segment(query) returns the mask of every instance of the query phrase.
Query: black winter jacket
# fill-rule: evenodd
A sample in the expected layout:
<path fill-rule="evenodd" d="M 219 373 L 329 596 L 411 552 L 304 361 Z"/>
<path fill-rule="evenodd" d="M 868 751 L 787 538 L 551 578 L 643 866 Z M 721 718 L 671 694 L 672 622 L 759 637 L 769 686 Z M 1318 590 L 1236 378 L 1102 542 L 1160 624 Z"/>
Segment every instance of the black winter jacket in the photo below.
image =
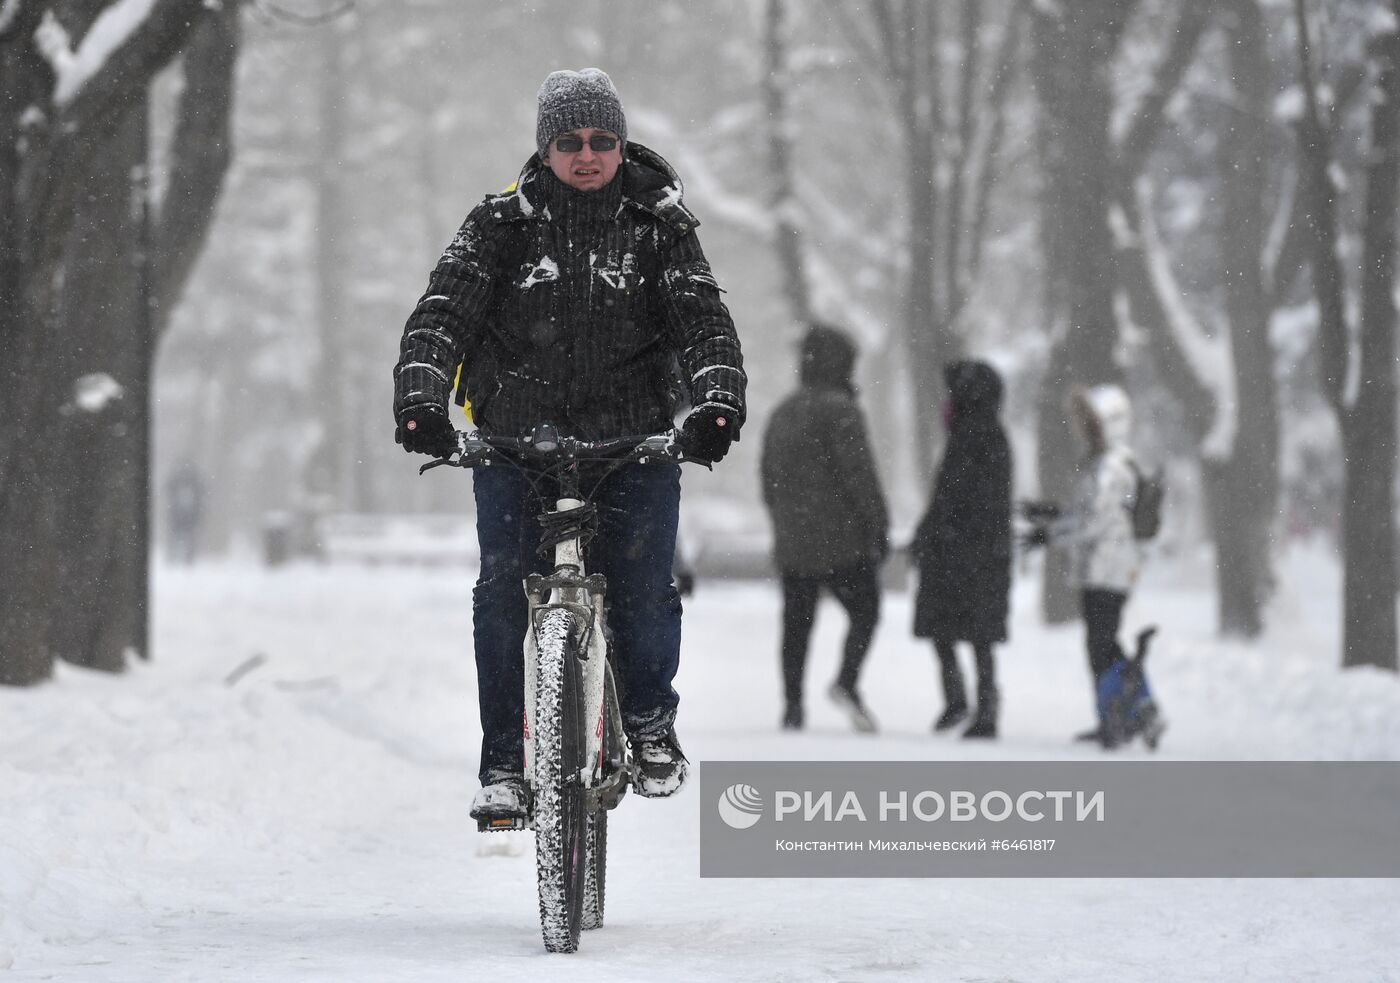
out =
<path fill-rule="evenodd" d="M 849 379 L 855 353 L 832 346 L 805 361 L 803 385 L 774 410 L 765 433 L 761 459 L 762 492 L 774 527 L 774 564 L 783 575 L 822 577 L 858 565 L 879 563 L 888 548 L 888 514 L 862 417 Z"/>
<path fill-rule="evenodd" d="M 607 189 L 587 194 L 566 187 L 533 155 L 510 190 L 487 198 L 470 213 L 430 276 L 428 288 L 405 325 L 395 377 L 395 417 L 406 407 L 428 402 L 445 405 L 458 363 L 464 366 L 457 399 L 470 398 L 474 423 L 485 433 L 522 434 L 546 420 L 577 436 L 596 438 L 668 429 L 683 395 L 693 403 L 720 402 L 736 410 L 739 423 L 743 420 L 745 383 L 740 346 L 729 314 L 694 231 L 698 222 L 682 203 L 680 178 L 658 154 L 631 142 L 617 178 Z"/>
<path fill-rule="evenodd" d="M 916 599 L 914 632 L 916 636 L 984 643 L 1005 640 L 1012 557 L 1011 455 L 1008 442 L 997 418 L 1003 388 L 998 374 L 984 362 L 953 362 L 944 371 L 953 406 L 951 428 L 930 505 L 917 530 L 911 550 L 913 562 L 920 568 L 921 578 Z"/>

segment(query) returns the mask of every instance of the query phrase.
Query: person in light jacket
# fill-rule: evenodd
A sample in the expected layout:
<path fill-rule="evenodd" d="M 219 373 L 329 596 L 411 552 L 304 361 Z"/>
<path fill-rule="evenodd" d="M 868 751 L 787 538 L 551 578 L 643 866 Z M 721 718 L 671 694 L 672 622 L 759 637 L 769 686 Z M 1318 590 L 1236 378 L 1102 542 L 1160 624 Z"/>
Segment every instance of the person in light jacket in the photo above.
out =
<path fill-rule="evenodd" d="M 1097 693 L 1097 682 L 1123 652 L 1118 640 L 1123 609 L 1138 579 L 1142 563 L 1142 548 L 1134 534 L 1131 515 L 1137 488 L 1137 466 L 1129 442 L 1131 427 L 1131 405 L 1123 388 L 1108 383 L 1075 390 L 1070 399 L 1076 430 L 1087 449 L 1069 513 L 1054 536 L 1072 549 L 1074 578 L 1080 593 L 1091 682 Z M 1084 740 L 1101 740 L 1102 732 L 1098 726 L 1077 736 Z"/>

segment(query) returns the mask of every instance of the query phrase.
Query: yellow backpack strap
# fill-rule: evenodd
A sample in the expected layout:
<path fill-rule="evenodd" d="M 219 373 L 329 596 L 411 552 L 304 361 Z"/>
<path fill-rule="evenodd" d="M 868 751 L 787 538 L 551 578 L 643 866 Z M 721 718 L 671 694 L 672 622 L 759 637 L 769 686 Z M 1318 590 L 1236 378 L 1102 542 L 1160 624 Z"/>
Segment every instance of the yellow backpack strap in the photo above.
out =
<path fill-rule="evenodd" d="M 462 408 L 467 420 L 474 423 L 471 404 L 461 383 L 463 374 L 464 364 L 459 362 L 453 382 L 453 387 L 455 394 L 455 400 Z"/>

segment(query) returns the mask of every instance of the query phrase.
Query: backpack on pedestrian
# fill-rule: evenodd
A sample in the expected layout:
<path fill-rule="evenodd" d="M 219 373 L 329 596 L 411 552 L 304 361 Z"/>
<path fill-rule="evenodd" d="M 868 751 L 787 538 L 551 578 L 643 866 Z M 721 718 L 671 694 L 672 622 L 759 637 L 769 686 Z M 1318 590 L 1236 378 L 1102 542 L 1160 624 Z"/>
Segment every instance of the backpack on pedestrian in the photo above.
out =
<path fill-rule="evenodd" d="M 1144 471 L 1134 462 L 1130 462 L 1135 480 L 1135 490 L 1132 504 L 1129 510 L 1134 539 L 1141 542 L 1153 540 L 1160 531 L 1162 508 L 1165 495 L 1165 480 L 1161 467 L 1150 473 Z"/>

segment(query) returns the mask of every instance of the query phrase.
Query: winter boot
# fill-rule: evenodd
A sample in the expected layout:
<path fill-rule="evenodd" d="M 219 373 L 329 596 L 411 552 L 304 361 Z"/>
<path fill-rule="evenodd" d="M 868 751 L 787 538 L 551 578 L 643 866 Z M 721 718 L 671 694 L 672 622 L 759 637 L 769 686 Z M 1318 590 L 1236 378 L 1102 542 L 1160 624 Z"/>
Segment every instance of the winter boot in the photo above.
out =
<path fill-rule="evenodd" d="M 966 739 L 991 739 L 997 737 L 997 722 L 999 698 L 997 690 L 993 687 L 979 687 L 977 709 L 971 725 L 961 736 Z"/>
<path fill-rule="evenodd" d="M 804 725 L 804 712 L 801 704 L 789 702 L 785 708 L 780 727 L 784 730 L 801 730 Z"/>
<path fill-rule="evenodd" d="M 935 733 L 943 732 L 955 726 L 967 717 L 969 709 L 966 699 L 962 698 L 959 702 L 949 701 L 941 715 L 935 720 L 932 729 Z"/>
<path fill-rule="evenodd" d="M 688 772 L 688 762 L 681 749 L 673 727 L 664 734 L 654 739 L 638 741 L 634 759 L 633 788 L 643 797 L 665 797 L 677 793 L 685 782 Z"/>
<path fill-rule="evenodd" d="M 964 686 L 963 678 L 952 643 L 938 642 L 934 648 L 939 664 L 941 681 L 945 700 L 945 709 L 935 721 L 932 728 L 935 733 L 946 731 L 959 723 L 967 717 L 969 708 Z"/>
<path fill-rule="evenodd" d="M 862 733 L 874 733 L 878 729 L 874 718 L 864 706 L 859 696 L 854 690 L 838 682 L 832 684 L 828 692 L 829 696 L 837 706 L 847 714 L 855 730 Z"/>
<path fill-rule="evenodd" d="M 498 821 L 523 820 L 528 816 L 529 794 L 523 776 L 518 773 L 501 773 L 493 776 L 495 780 L 483 786 L 474 797 L 469 815 L 480 824 Z"/>
<path fill-rule="evenodd" d="M 933 724 L 934 733 L 946 731 L 959 723 L 967 717 L 969 708 L 961 672 L 955 659 L 942 664 L 941 678 L 945 697 L 945 709 Z"/>

